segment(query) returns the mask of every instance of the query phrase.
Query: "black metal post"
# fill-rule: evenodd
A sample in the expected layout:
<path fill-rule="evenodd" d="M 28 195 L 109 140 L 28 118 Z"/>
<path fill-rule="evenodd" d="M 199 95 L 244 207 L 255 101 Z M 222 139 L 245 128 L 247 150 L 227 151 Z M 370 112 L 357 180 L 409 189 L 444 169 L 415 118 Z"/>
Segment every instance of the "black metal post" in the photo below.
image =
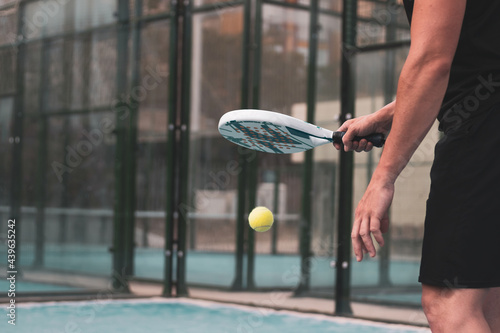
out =
<path fill-rule="evenodd" d="M 174 0 L 171 5 L 172 11 L 170 66 L 169 115 L 167 154 L 167 196 L 165 265 L 164 296 L 173 296 L 173 288 L 175 284 L 175 297 L 188 295 L 185 276 L 186 268 L 186 232 L 189 215 L 189 211 L 183 208 L 188 206 L 189 149 L 190 99 L 191 65 L 191 42 L 192 2 L 178 2 Z M 180 84 L 177 84 L 179 65 L 181 72 Z M 176 272 L 173 271 L 173 262 L 176 258 Z M 178 39 L 179 29 L 181 33 L 182 39 Z M 172 278 L 175 274 L 175 283 Z M 182 25 L 179 23 L 182 17 Z M 179 59 L 183 60 L 179 64 Z"/>
<path fill-rule="evenodd" d="M 135 225 L 136 195 L 136 161 L 137 139 L 137 130 L 139 103 L 134 93 L 135 88 L 139 87 L 140 83 L 140 64 L 141 28 L 142 22 L 139 20 L 133 23 L 132 32 L 132 51 L 130 64 L 131 66 L 130 88 L 129 109 L 128 107 L 129 114 L 127 118 L 126 125 L 127 130 L 125 138 L 126 142 L 126 146 L 124 160 L 126 161 L 124 171 L 125 187 L 124 226 L 124 274 L 128 277 L 134 275 Z M 138 18 L 142 16 L 142 0 L 136 0 L 134 12 L 134 16 Z"/>
<path fill-rule="evenodd" d="M 251 84 L 251 106 L 255 109 L 259 109 L 260 99 L 260 89 L 262 46 L 262 23 L 263 25 L 262 10 L 263 4 L 262 0 L 256 0 L 254 9 L 255 15 L 254 21 L 253 50 L 253 60 L 251 63 L 252 73 Z M 247 184 L 248 190 L 248 209 L 251 210 L 256 206 L 257 199 L 258 165 L 258 158 L 259 154 L 255 154 L 252 159 L 248 160 L 247 176 L 249 180 Z M 255 271 L 255 233 L 246 222 L 248 232 L 247 237 L 247 289 L 255 289 L 254 275 Z"/>
<path fill-rule="evenodd" d="M 178 147 L 177 142 L 176 118 L 177 102 L 178 56 L 179 48 L 177 35 L 178 33 L 178 25 L 179 19 L 177 6 L 179 5 L 176 0 L 171 0 L 171 7 L 170 43 L 169 62 L 168 116 L 167 148 L 166 151 L 166 207 L 165 230 L 165 253 L 163 291 L 163 296 L 168 297 L 173 296 L 173 265 L 174 243 L 174 221 L 177 217 L 175 213 L 176 209 L 175 203 L 177 195 L 176 188 L 176 165 L 175 161 L 176 151 Z"/>
<path fill-rule="evenodd" d="M 178 213 L 177 228 L 178 232 L 177 239 L 177 268 L 176 277 L 177 281 L 176 296 L 187 296 L 188 292 L 186 284 L 186 232 L 189 217 L 187 213 L 182 214 L 180 211 L 180 206 L 187 206 L 189 202 L 188 194 L 189 164 L 190 123 L 190 97 L 191 75 L 192 22 L 192 0 L 185 4 L 183 13 L 182 38 L 182 71 L 181 88 L 180 129 L 180 146 L 179 150 L 180 156 L 177 157 L 179 174 L 179 196 L 176 205 Z"/>
<path fill-rule="evenodd" d="M 118 0 L 118 6 L 117 17 L 118 21 L 117 42 L 117 59 L 116 63 L 117 69 L 116 86 L 119 103 L 115 106 L 116 118 L 116 130 L 115 183 L 114 219 L 113 238 L 113 268 L 112 283 L 113 287 L 116 291 L 129 292 L 128 283 L 124 277 L 126 274 L 125 234 L 126 230 L 126 189 L 126 168 L 127 144 L 126 140 L 127 128 L 127 117 L 130 117 L 129 103 L 119 99 L 127 95 L 127 83 L 128 53 L 129 29 L 129 4 L 127 0 Z"/>
<path fill-rule="evenodd" d="M 245 216 L 246 208 L 247 190 L 248 164 L 247 149 L 239 148 L 239 163 L 241 170 L 238 176 L 237 202 L 236 223 L 236 244 L 235 259 L 236 263 L 235 268 L 235 278 L 231 287 L 232 290 L 243 290 L 244 263 L 245 245 L 245 230 L 248 230 Z M 244 13 L 243 42 L 242 62 L 241 97 L 241 109 L 250 108 L 250 91 L 251 87 L 250 83 L 251 71 L 251 55 L 254 49 L 252 44 L 252 1 L 245 1 L 243 9 Z"/>
<path fill-rule="evenodd" d="M 350 235 L 351 231 L 352 209 L 353 181 L 353 153 L 340 152 L 339 175 L 340 179 L 338 204 L 339 210 L 338 236 L 336 270 L 336 292 L 335 315 L 351 315 L 352 311 L 350 303 L 351 285 L 350 287 L 351 263 L 351 240 Z M 357 7 L 357 0 L 343 0 L 342 35 L 342 64 L 341 87 L 341 112 L 340 121 L 342 122 L 354 116 L 355 90 L 354 79 L 355 75 L 354 70 L 355 53 L 352 51 L 356 44 L 356 29 Z"/>
<path fill-rule="evenodd" d="M 305 151 L 302 188 L 302 205 L 300 223 L 300 242 L 301 264 L 301 276 L 299 285 L 295 292 L 296 295 L 309 291 L 310 285 L 310 268 L 312 254 L 311 249 L 312 217 L 312 196 L 313 174 L 313 150 Z M 317 60 L 317 52 L 319 33 L 319 0 L 312 0 L 310 9 L 309 46 L 308 73 L 307 86 L 307 121 L 314 124 L 316 101 L 316 82 Z"/>

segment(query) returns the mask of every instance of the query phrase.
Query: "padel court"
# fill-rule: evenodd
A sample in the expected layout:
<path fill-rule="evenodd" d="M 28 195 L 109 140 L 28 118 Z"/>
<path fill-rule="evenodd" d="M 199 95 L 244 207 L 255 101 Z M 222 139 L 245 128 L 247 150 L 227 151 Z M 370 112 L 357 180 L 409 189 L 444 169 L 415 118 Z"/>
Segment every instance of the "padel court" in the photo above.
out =
<path fill-rule="evenodd" d="M 381 153 L 381 147 L 365 154 L 338 153 L 330 144 L 294 154 L 270 154 L 246 149 L 224 139 L 218 129 L 219 120 L 227 111 L 241 109 L 265 109 L 297 118 L 334 131 L 347 118 L 372 113 L 394 98 L 397 79 L 409 47 L 409 26 L 400 0 L 195 0 L 183 1 L 159 0 L 0 0 L 0 6 L 0 124 L 0 276 L 1 304 L 9 304 L 12 298 L 7 291 L 15 287 L 19 323 L 24 316 L 45 317 L 47 313 L 64 314 L 65 309 L 86 308 L 88 304 L 45 305 L 21 304 L 33 300 L 46 302 L 67 297 L 85 298 L 101 290 L 116 298 L 138 297 L 131 292 L 130 283 L 150 283 L 161 287 L 160 298 L 138 304 L 111 302 L 101 309 L 119 322 L 136 309 L 140 320 L 162 321 L 160 313 L 198 315 L 201 321 L 240 310 L 212 305 L 189 304 L 190 288 L 227 292 L 291 292 L 294 299 L 334 300 L 330 315 L 357 316 L 350 303 L 420 310 L 420 286 L 417 282 L 429 169 L 438 132 L 432 130 L 402 176 L 391 212 L 391 230 L 377 258 L 358 263 L 351 257 L 350 232 L 353 210 L 367 185 Z M 258 234 L 248 226 L 247 216 L 255 206 L 267 206 L 276 218 L 272 229 Z M 275 314 L 261 316 L 262 332 L 275 331 L 276 326 L 308 323 L 297 317 Z M 328 333 L 329 320 L 320 317 L 309 323 Z M 226 322 L 226 332 L 236 331 L 239 323 Z M 93 324 L 85 326 L 87 333 L 104 329 Z M 244 309 L 237 316 L 248 317 L 252 310 Z M 393 332 L 417 332 L 405 326 Z M 149 313 L 141 314 L 138 308 L 151 306 Z M 117 326 L 105 331 L 127 331 Z M 416 322 L 398 317 L 394 321 Z"/>

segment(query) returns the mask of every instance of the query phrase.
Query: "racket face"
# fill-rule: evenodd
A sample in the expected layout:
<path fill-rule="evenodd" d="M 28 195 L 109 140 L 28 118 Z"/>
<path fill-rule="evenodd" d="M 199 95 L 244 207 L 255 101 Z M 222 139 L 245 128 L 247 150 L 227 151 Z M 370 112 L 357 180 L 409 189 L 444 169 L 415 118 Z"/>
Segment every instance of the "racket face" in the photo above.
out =
<path fill-rule="evenodd" d="M 247 148 L 268 153 L 281 154 L 287 154 L 299 152 L 311 149 L 319 145 L 331 142 L 331 136 L 332 132 L 295 118 L 278 113 L 260 110 L 237 110 L 226 113 L 220 120 L 219 125 L 219 131 L 225 138 L 234 143 Z"/>

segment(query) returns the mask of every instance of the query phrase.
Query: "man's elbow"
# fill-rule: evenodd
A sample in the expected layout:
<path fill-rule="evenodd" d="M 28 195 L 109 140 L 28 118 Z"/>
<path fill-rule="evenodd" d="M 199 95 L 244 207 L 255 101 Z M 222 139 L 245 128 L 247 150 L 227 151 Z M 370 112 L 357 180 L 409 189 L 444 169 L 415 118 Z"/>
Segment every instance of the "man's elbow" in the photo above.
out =
<path fill-rule="evenodd" d="M 441 77 L 448 77 L 450 73 L 452 64 L 452 59 L 443 57 L 440 58 L 432 59 L 429 62 L 428 67 L 436 76 Z"/>
<path fill-rule="evenodd" d="M 407 70 L 413 71 L 421 75 L 425 74 L 437 78 L 445 78 L 449 77 L 451 69 L 453 58 L 448 56 L 428 55 L 421 55 L 417 57 L 408 58 L 405 66 L 407 66 Z"/>

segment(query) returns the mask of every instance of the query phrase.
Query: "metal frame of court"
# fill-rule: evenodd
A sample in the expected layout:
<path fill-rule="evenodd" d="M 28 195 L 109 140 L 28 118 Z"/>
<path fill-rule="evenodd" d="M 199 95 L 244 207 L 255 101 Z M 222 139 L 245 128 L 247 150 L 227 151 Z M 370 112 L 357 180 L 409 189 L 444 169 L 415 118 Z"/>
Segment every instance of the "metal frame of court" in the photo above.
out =
<path fill-rule="evenodd" d="M 388 43 L 360 47 L 356 45 L 358 0 L 343 0 L 343 12 L 338 12 L 322 9 L 318 0 L 310 0 L 310 5 L 273 0 L 227 1 L 197 6 L 191 1 L 170 0 L 170 11 L 162 14 L 143 16 L 143 0 L 117 0 L 116 22 L 96 29 L 116 29 L 116 95 L 120 96 L 139 84 L 140 76 L 138 65 L 140 59 L 141 27 L 148 22 L 168 21 L 170 25 L 169 70 L 168 115 L 166 187 L 167 199 L 165 203 L 165 257 L 163 295 L 167 297 L 189 295 L 186 280 L 186 227 L 188 215 L 182 212 L 182 204 L 188 202 L 188 164 L 190 136 L 190 105 L 192 30 L 193 16 L 230 7 L 242 7 L 244 15 L 241 92 L 241 108 L 259 108 L 259 95 L 262 46 L 262 9 L 265 4 L 308 13 L 310 17 L 307 74 L 307 121 L 315 123 L 316 74 L 319 26 L 319 14 L 342 18 L 341 122 L 354 116 L 355 87 L 354 76 L 355 59 L 359 53 L 398 49 L 409 45 L 409 41 L 392 42 L 396 30 L 391 23 L 386 28 Z M 128 111 L 130 116 L 125 119 L 116 114 L 115 198 L 113 212 L 113 271 L 122 273 L 126 278 L 113 276 L 113 286 L 118 291 L 128 291 L 127 279 L 134 277 L 134 241 L 136 182 L 136 155 L 134 147 L 137 143 L 138 113 L 138 101 L 133 99 L 122 105 L 116 105 Z M 23 101 L 27 44 L 40 41 L 42 48 L 46 48 L 50 40 L 63 35 L 27 41 L 23 38 L 23 17 L 26 6 L 33 0 L 20 1 L 18 12 L 18 39 L 14 45 L 0 46 L 5 49 L 15 47 L 17 59 L 14 116 L 11 136 L 21 140 L 13 142 L 9 214 L 10 218 L 21 220 L 21 190 L 23 166 L 23 123 L 26 118 L 35 118 L 39 123 L 38 139 L 41 148 L 38 152 L 37 195 L 36 242 L 35 261 L 42 265 L 44 248 L 45 191 L 44 176 L 47 172 L 47 122 L 50 117 L 71 114 L 67 109 L 45 110 L 38 113 L 25 113 Z M 342 153 L 339 165 L 339 196 L 335 205 L 338 209 L 339 218 L 337 242 L 335 314 L 344 315 L 352 313 L 350 305 L 351 293 L 350 277 L 351 265 L 350 227 L 352 218 L 353 153 Z M 247 230 L 246 214 L 256 203 L 257 159 L 248 162 L 243 156 L 240 161 L 242 169 L 238 176 L 237 220 L 236 229 L 236 270 L 232 290 L 255 290 L 254 275 L 255 251 L 254 233 Z M 311 254 L 311 241 L 309 236 L 311 227 L 312 186 L 313 168 L 313 151 L 307 151 L 303 166 L 300 252 L 302 277 L 295 293 L 299 295 L 309 291 L 309 262 Z M 108 107 L 72 110 L 71 115 L 110 111 Z M 389 102 L 394 94 L 394 81 L 385 80 L 385 99 Z M 382 252 L 381 269 L 382 278 L 388 270 L 388 255 Z M 395 4 L 396 0 L 369 0 L 380 3 Z M 387 60 L 389 69 L 394 66 L 390 51 Z M 23 233 L 18 224 L 17 233 Z"/>

